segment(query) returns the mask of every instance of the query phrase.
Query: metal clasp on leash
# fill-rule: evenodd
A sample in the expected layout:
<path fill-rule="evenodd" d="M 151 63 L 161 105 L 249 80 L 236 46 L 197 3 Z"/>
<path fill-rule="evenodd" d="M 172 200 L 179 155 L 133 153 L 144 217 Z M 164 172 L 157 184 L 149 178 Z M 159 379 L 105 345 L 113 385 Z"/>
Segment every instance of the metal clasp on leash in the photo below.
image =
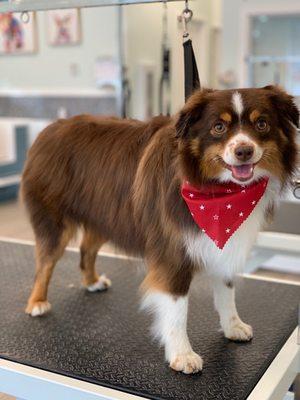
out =
<path fill-rule="evenodd" d="M 188 39 L 189 35 L 188 28 L 188 24 L 191 20 L 193 16 L 193 12 L 192 11 L 188 6 L 188 0 L 186 0 L 185 3 L 185 8 L 182 13 L 178 18 L 179 22 L 182 22 L 183 26 L 183 41 L 185 41 Z"/>

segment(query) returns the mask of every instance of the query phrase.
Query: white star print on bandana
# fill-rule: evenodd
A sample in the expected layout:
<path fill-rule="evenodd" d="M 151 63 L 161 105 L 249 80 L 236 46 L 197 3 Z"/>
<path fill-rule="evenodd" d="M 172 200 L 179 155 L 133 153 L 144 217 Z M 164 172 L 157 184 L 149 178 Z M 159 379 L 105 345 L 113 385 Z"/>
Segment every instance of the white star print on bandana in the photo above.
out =
<path fill-rule="evenodd" d="M 265 192 L 268 182 L 268 178 L 264 178 L 248 186 L 233 183 L 204 185 L 198 188 L 195 187 L 186 181 L 182 184 L 181 193 L 188 207 L 195 222 L 205 234 L 209 236 L 220 249 L 223 249 L 226 243 L 239 227 L 249 216 L 252 212 Z"/>

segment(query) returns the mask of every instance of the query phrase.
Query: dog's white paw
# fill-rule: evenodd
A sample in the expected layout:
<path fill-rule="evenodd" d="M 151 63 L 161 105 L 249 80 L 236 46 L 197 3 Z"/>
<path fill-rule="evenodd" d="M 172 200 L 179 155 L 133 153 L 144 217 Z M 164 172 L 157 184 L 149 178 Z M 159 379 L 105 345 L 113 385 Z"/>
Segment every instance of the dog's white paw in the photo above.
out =
<path fill-rule="evenodd" d="M 196 353 L 192 351 L 190 351 L 190 352 L 182 354 L 177 355 L 171 360 L 170 365 L 171 368 L 177 371 L 180 371 L 186 374 L 193 374 L 198 372 L 202 370 L 203 366 L 203 361 L 201 357 Z"/>
<path fill-rule="evenodd" d="M 108 289 L 111 285 L 111 280 L 106 277 L 106 275 L 102 274 L 104 275 L 99 276 L 98 281 L 91 285 L 89 285 L 87 286 L 87 290 L 90 292 L 102 291 Z"/>
<path fill-rule="evenodd" d="M 250 341 L 253 337 L 253 330 L 251 326 L 236 318 L 232 319 L 232 323 L 228 329 L 224 330 L 225 337 L 231 340 L 236 341 Z"/>
<path fill-rule="evenodd" d="M 37 301 L 39 302 L 29 303 L 27 306 L 25 312 L 33 317 L 41 316 L 45 314 L 50 311 L 51 307 L 51 304 L 47 301 Z"/>

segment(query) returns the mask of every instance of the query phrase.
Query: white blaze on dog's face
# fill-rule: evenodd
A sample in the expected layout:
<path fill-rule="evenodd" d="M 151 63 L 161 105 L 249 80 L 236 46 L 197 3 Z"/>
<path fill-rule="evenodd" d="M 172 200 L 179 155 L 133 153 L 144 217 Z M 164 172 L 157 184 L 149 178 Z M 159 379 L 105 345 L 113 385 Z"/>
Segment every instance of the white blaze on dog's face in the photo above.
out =
<path fill-rule="evenodd" d="M 177 135 L 180 139 L 180 152 L 184 176 L 194 183 L 208 181 L 232 181 L 239 184 L 249 184 L 263 176 L 273 177 L 284 184 L 295 168 L 297 148 L 295 141 L 296 131 L 299 121 L 299 111 L 293 102 L 293 98 L 277 87 L 272 86 L 259 89 L 217 90 L 205 90 L 197 92 L 190 98 L 180 114 L 176 125 Z"/>

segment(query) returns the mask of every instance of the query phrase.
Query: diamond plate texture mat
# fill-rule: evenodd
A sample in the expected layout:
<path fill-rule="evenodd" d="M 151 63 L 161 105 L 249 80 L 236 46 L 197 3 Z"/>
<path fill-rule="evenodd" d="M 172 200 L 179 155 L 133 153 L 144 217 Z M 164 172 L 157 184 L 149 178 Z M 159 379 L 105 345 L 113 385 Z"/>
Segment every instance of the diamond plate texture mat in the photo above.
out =
<path fill-rule="evenodd" d="M 199 274 L 194 281 L 191 290 L 188 329 L 193 348 L 205 359 L 203 373 L 190 376 L 172 371 L 164 361 L 163 350 L 152 341 L 149 334 L 151 318 L 139 310 L 138 287 L 143 278 L 144 270 L 142 262 L 101 256 L 97 260 L 97 269 L 112 279 L 113 285 L 107 292 L 89 293 L 82 288 L 79 267 L 79 253 L 68 251 L 56 266 L 48 295 L 53 309 L 47 316 L 33 319 L 23 312 L 34 277 L 34 250 L 33 246 L 0 242 L 0 357 L 39 368 L 153 399 L 204 400 L 241 400 L 247 397 L 284 343 L 297 325 L 297 306 L 300 295 L 299 286 L 243 279 L 237 282 L 237 304 L 241 317 L 254 328 L 254 339 L 249 343 L 233 343 L 224 338 L 219 329 L 218 319 L 213 307 L 212 293 L 204 277 Z"/>

